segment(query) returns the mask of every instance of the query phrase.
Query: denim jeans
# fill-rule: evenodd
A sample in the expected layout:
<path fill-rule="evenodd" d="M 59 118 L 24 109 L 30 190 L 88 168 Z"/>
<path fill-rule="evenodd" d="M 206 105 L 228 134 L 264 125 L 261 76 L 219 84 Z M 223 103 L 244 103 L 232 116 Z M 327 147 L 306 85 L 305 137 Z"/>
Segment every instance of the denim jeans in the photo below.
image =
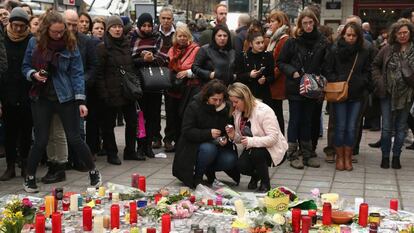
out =
<path fill-rule="evenodd" d="M 200 144 L 198 151 L 197 159 L 196 163 L 195 174 L 200 176 L 206 173 L 207 170 L 212 171 L 224 171 L 229 170 L 235 167 L 237 162 L 237 156 L 235 151 L 228 147 L 222 147 L 214 144 L 210 142 L 207 142 Z"/>
<path fill-rule="evenodd" d="M 355 143 L 356 137 L 355 131 L 356 129 L 357 121 L 361 106 L 361 101 L 346 101 L 341 103 L 334 103 L 333 106 L 335 113 L 335 146 L 338 147 L 345 146 L 349 147 L 353 147 Z"/>
<path fill-rule="evenodd" d="M 78 105 L 73 101 L 62 103 L 57 102 L 59 101 L 51 101 L 45 98 L 40 97 L 38 100 L 32 103 L 32 110 L 35 138 L 34 144 L 28 159 L 27 170 L 28 175 L 36 175 L 37 166 L 46 150 L 53 114 L 57 113 L 60 118 L 64 128 L 67 139 L 68 145 L 73 148 L 78 159 L 83 161 L 86 167 L 90 170 L 96 169 L 92 157 L 91 153 L 85 142 L 81 139 L 79 130 L 80 120 Z"/>
<path fill-rule="evenodd" d="M 391 101 L 390 97 L 385 97 L 380 100 L 381 104 L 382 121 L 381 144 L 381 149 L 383 158 L 389 158 L 391 150 L 391 141 L 393 129 L 395 132 L 394 144 L 392 150 L 394 157 L 399 157 L 401 153 L 401 149 L 403 145 L 406 135 L 407 121 L 411 104 L 407 105 L 407 107 L 403 109 L 396 110 L 392 112 L 391 109 Z"/>
<path fill-rule="evenodd" d="M 288 142 L 295 143 L 301 141 L 310 141 L 311 139 L 312 117 L 314 110 L 316 106 L 316 100 L 306 99 L 308 100 L 289 100 L 289 113 L 288 136 Z"/>

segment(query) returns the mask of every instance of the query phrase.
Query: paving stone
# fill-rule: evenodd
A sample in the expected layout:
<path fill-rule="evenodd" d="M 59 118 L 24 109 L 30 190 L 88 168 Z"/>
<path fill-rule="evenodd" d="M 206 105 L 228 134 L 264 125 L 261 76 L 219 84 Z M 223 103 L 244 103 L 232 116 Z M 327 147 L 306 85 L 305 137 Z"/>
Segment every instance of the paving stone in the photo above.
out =
<path fill-rule="evenodd" d="M 362 183 L 353 183 L 337 182 L 333 182 L 332 187 L 332 188 L 339 189 L 357 189 L 362 190 L 364 186 L 364 184 Z"/>
<path fill-rule="evenodd" d="M 315 188 L 329 188 L 331 186 L 331 182 L 312 181 L 302 181 L 300 184 L 300 186 L 303 186 Z"/>
<path fill-rule="evenodd" d="M 376 190 L 393 191 L 398 191 L 398 187 L 396 186 L 385 185 L 371 184 L 366 184 L 365 187 L 367 189 L 372 190 Z"/>
<path fill-rule="evenodd" d="M 347 195 L 358 196 L 362 197 L 363 195 L 363 190 L 357 189 L 348 189 L 336 188 L 332 188 L 332 190 L 330 190 L 330 192 L 335 193 L 337 193 L 341 195 Z"/>
<path fill-rule="evenodd" d="M 371 197 L 388 198 L 398 198 L 399 195 L 398 192 L 394 191 L 389 191 L 371 190 L 366 190 L 365 193 L 366 198 Z"/>

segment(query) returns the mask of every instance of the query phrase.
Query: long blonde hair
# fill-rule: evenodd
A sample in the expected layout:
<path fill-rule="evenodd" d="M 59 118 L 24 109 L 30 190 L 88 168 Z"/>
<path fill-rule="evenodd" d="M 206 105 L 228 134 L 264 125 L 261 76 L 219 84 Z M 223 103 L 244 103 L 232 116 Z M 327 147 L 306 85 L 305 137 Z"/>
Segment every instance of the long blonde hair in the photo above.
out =
<path fill-rule="evenodd" d="M 250 118 L 252 114 L 253 110 L 256 105 L 256 99 L 253 95 L 250 90 L 246 85 L 239 82 L 237 82 L 230 85 L 229 86 L 227 91 L 229 96 L 230 97 L 234 97 L 239 99 L 244 102 L 244 110 L 243 117 Z M 233 105 L 231 108 L 232 108 L 230 112 L 234 111 Z"/>

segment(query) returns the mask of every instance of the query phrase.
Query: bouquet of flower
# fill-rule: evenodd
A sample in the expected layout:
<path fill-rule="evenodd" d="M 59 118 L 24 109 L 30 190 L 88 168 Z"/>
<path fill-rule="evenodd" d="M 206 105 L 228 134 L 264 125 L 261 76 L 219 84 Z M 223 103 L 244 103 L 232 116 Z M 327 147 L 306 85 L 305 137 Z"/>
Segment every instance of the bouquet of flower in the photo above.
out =
<path fill-rule="evenodd" d="M 287 195 L 289 196 L 289 200 L 292 201 L 292 202 L 297 200 L 298 198 L 295 192 L 286 187 L 282 186 L 275 188 L 267 192 L 267 196 L 271 198 L 276 198 L 283 197 Z"/>
<path fill-rule="evenodd" d="M 24 225 L 24 224 L 33 222 L 34 217 L 36 210 L 33 206 L 31 202 L 27 197 L 22 200 L 14 199 L 5 206 L 3 211 L 1 215 L 0 226 L 0 232 L 11 233 L 20 233 Z"/>
<path fill-rule="evenodd" d="M 198 208 L 198 206 L 194 205 L 189 201 L 188 200 L 184 200 L 177 203 L 178 204 L 174 204 L 167 206 L 167 207 L 172 214 L 172 217 L 175 218 L 181 219 L 184 218 L 189 218 Z"/>

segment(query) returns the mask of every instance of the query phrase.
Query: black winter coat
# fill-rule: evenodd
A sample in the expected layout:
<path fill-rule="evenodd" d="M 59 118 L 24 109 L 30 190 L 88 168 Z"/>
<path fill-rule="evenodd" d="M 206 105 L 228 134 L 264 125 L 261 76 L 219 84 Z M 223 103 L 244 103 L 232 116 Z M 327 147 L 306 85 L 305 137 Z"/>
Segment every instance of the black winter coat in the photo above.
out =
<path fill-rule="evenodd" d="M 293 74 L 298 71 L 301 76 L 305 73 L 319 75 L 323 74 L 322 66 L 324 61 L 325 56 L 328 44 L 327 39 L 318 31 L 318 38 L 311 49 L 307 48 L 303 42 L 305 40 L 301 38 L 289 38 L 284 45 L 277 61 L 277 65 L 281 72 L 283 72 L 286 76 L 286 95 L 288 99 L 299 100 L 305 100 L 305 98 L 299 94 L 299 87 L 301 78 L 293 78 Z"/>
<path fill-rule="evenodd" d="M 270 85 L 274 80 L 274 62 L 272 53 L 270 52 L 253 53 L 250 48 L 247 52 L 243 52 L 238 58 L 236 62 L 237 65 L 236 70 L 236 80 L 243 83 L 248 86 L 254 96 L 258 98 L 263 100 L 267 99 L 267 100 L 271 99 Z M 261 74 L 255 78 L 250 78 L 250 73 L 253 69 L 256 70 L 260 70 L 262 66 L 264 69 Z M 259 84 L 258 80 L 263 74 L 266 78 L 266 81 L 263 85 Z"/>
<path fill-rule="evenodd" d="M 211 133 L 211 129 L 221 129 L 223 136 L 225 133 L 225 126 L 230 122 L 229 113 L 230 107 L 228 103 L 223 110 L 216 112 L 215 107 L 202 101 L 200 95 L 196 95 L 191 103 L 187 107 L 185 111 L 182 123 L 182 129 L 180 138 L 177 146 L 173 164 L 173 175 L 176 177 L 186 185 L 190 187 L 194 187 L 194 169 L 196 162 L 199 146 L 201 143 L 213 141 Z M 229 143 L 225 146 L 231 146 Z"/>
<path fill-rule="evenodd" d="M 370 52 L 367 46 L 365 44 L 358 52 L 358 57 L 351 77 L 349 82 L 348 89 L 348 99 L 346 100 L 352 101 L 359 100 L 368 94 L 369 90 L 372 90 L 371 71 L 371 63 Z M 324 64 L 326 75 L 328 82 L 335 82 L 346 81 L 348 77 L 354 62 L 357 53 L 351 54 L 340 54 L 338 47 L 338 43 L 334 43 L 328 51 Z"/>
<path fill-rule="evenodd" d="M 97 61 L 96 52 L 96 45 L 101 42 L 96 38 L 92 37 L 92 38 L 82 33 L 78 32 L 76 35 L 77 41 L 77 45 L 82 58 L 82 61 L 84 69 L 84 76 L 87 88 L 88 87 L 93 87 L 95 83 L 95 78 Z"/>
<path fill-rule="evenodd" d="M 205 83 L 210 80 L 210 73 L 215 72 L 214 78 L 221 80 L 227 85 L 233 83 L 234 79 L 234 69 L 236 56 L 235 55 L 235 51 L 232 49 L 228 51 L 224 50 L 218 50 L 212 47 L 208 44 L 201 47 L 197 54 L 194 62 L 192 66 L 192 72 Z"/>
<path fill-rule="evenodd" d="M 96 79 L 97 93 L 99 98 L 104 100 L 107 105 L 112 106 L 123 106 L 131 103 L 131 100 L 126 99 L 123 95 L 121 78 L 119 69 L 121 65 L 125 71 L 135 74 L 137 79 L 141 78 L 137 69 L 134 65 L 132 60 L 129 41 L 125 36 L 122 41 L 118 41 L 115 43 L 114 39 L 107 35 L 106 35 L 103 42 L 97 45 L 96 51 L 98 60 L 98 64 L 96 72 Z"/>
<path fill-rule="evenodd" d="M 0 79 L 0 93 L 1 101 L 3 105 L 10 105 L 14 106 L 21 105 L 25 105 L 29 106 L 29 91 L 31 87 L 31 83 L 26 79 L 21 70 L 22 65 L 26 49 L 29 41 L 31 37 L 31 35 L 19 42 L 14 42 L 10 40 L 6 34 L 5 36 L 4 45 L 6 49 L 8 67 L 6 71 L 2 76 L 2 79 Z"/>
<path fill-rule="evenodd" d="M 1 79 L 1 75 L 7 70 L 8 63 L 7 62 L 6 50 L 4 44 L 4 37 L 5 32 L 4 31 L 3 26 L 0 26 L 0 77 Z"/>

